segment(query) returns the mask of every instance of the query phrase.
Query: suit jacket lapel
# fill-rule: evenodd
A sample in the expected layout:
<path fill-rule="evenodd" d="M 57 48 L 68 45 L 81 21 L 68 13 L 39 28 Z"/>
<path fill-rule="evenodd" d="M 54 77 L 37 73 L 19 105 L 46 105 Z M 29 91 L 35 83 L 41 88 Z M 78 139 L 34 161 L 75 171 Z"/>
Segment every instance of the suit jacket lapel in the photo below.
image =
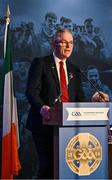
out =
<path fill-rule="evenodd" d="M 56 66 L 53 55 L 51 56 L 50 57 L 49 63 L 53 77 L 56 83 L 57 90 L 60 92 L 60 85 L 58 76 Z"/>
<path fill-rule="evenodd" d="M 67 69 L 68 81 L 68 87 L 69 87 L 71 79 L 73 78 L 73 74 L 70 67 L 68 60 L 67 59 L 66 66 L 67 64 Z"/>
<path fill-rule="evenodd" d="M 69 62 L 68 63 L 69 59 L 68 59 L 66 63 L 67 67 L 68 81 L 68 89 L 70 101 L 72 96 L 73 95 L 71 95 L 73 91 L 75 91 L 73 88 L 73 84 L 72 81 L 73 83 L 72 79 L 74 78 L 74 73 L 72 69 L 71 70 L 71 66 Z"/>

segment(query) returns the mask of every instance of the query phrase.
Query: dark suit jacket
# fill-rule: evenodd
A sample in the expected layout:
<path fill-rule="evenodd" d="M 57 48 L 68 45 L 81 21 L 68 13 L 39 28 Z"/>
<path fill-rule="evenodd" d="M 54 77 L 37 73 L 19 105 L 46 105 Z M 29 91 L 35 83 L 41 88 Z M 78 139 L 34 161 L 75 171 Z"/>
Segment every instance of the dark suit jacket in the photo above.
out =
<path fill-rule="evenodd" d="M 27 122 L 27 128 L 32 131 L 35 132 L 41 128 L 42 126 L 42 118 L 40 114 L 40 109 L 43 105 L 47 105 L 51 107 L 55 104 L 54 103 L 55 99 L 59 96 L 60 92 L 60 88 L 58 76 L 56 67 L 53 55 L 42 58 L 35 58 L 32 63 L 29 71 L 28 82 L 27 86 L 26 95 L 28 99 L 31 106 Z M 79 68 L 75 66 L 72 63 L 71 65 L 68 58 L 66 62 L 67 63 L 67 67 L 68 79 L 69 83 L 68 87 L 70 102 L 79 102 L 83 101 L 83 94 L 81 82 L 81 74 Z M 70 79 L 71 73 L 73 76 L 74 77 Z"/>

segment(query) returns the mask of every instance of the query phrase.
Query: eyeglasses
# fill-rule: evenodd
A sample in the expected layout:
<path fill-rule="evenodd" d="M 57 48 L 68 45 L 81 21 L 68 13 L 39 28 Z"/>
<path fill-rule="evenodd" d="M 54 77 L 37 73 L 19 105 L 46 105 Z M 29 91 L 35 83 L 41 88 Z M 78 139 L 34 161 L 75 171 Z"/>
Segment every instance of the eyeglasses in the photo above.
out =
<path fill-rule="evenodd" d="M 68 46 L 72 47 L 73 45 L 73 41 L 68 42 L 66 41 L 60 41 L 56 43 L 58 44 L 58 45 L 62 47 L 67 47 Z"/>

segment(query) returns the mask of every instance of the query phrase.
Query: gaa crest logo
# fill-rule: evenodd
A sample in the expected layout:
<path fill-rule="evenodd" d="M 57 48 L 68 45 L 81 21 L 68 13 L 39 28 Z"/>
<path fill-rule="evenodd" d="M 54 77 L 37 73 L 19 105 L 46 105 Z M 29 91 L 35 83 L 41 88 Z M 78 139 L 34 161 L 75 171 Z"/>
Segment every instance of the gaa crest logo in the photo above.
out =
<path fill-rule="evenodd" d="M 66 161 L 69 167 L 72 171 L 80 176 L 90 175 L 92 173 L 98 168 L 101 162 L 102 158 L 102 147 L 100 143 L 96 137 L 89 133 L 79 133 L 79 134 L 73 137 L 69 142 L 66 148 Z"/>

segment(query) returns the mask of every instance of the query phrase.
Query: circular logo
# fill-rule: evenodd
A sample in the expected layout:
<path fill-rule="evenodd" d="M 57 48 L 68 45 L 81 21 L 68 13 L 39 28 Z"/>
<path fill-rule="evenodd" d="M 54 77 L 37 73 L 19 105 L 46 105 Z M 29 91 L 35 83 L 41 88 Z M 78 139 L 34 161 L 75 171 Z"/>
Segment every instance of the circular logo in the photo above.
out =
<path fill-rule="evenodd" d="M 79 133 L 79 134 L 73 137 L 69 142 L 66 148 L 66 156 L 65 154 L 66 161 L 69 167 L 72 171 L 80 176 L 90 175 L 92 173 L 98 168 L 101 162 L 102 158 L 102 147 L 100 143 L 96 137 L 89 133 Z"/>

